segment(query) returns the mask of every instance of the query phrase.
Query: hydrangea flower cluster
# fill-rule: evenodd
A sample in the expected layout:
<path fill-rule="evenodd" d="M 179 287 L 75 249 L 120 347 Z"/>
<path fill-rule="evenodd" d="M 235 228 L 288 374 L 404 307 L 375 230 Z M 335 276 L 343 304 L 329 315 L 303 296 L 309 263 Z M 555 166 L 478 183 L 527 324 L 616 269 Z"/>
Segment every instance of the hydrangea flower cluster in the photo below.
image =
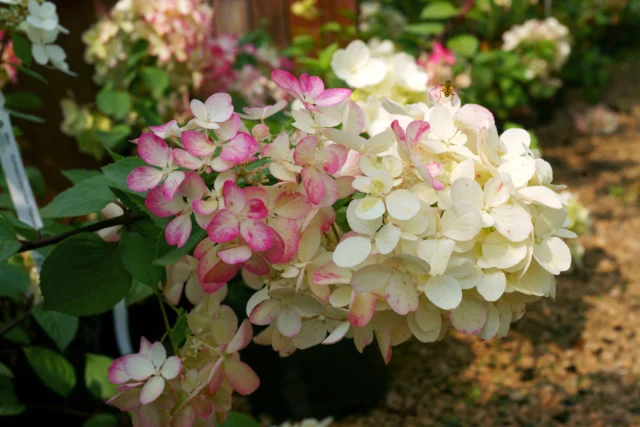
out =
<path fill-rule="evenodd" d="M 196 306 L 188 316 L 190 334 L 176 361 L 165 372 L 166 354 L 144 343 L 139 354 L 114 361 L 112 380 L 121 384 L 122 394 L 112 402 L 125 410 L 136 410 L 134 419 L 179 420 L 189 426 L 215 415 L 223 420 L 233 390 L 248 395 L 260 384 L 254 372 L 236 354 L 252 340 L 251 324 L 265 327 L 253 340 L 286 356 L 295 351 L 352 338 L 359 352 L 375 340 L 387 364 L 393 347 L 413 337 L 425 343 L 443 339 L 451 329 L 484 339 L 507 335 L 511 323 L 522 317 L 527 303 L 555 295 L 555 276 L 569 268 L 572 255 L 562 239 L 576 236 L 568 230 L 567 212 L 549 164 L 532 153 L 528 132 L 513 128 L 499 135 L 492 114 L 480 105 L 462 105 L 457 94 L 446 96 L 438 86 L 429 90 L 428 103 L 405 105 L 384 99 L 383 105 L 389 117 L 380 133 L 366 133 L 367 119 L 363 109 L 350 98 L 350 89 L 326 89 L 321 78 L 279 70 L 273 72 L 272 81 L 294 98 L 291 126 L 274 135 L 264 121 L 285 107 L 287 103 L 235 112 L 229 94 L 216 93 L 203 102 L 191 101 L 192 120 L 180 128 L 175 121 L 153 129 L 134 140 L 146 165 L 133 170 L 126 181 L 133 191 L 146 193 L 145 204 L 153 215 L 171 219 L 164 233 L 168 244 L 183 247 L 196 226 L 207 233 L 193 253 L 171 268 L 163 293 L 172 304 L 184 293 Z M 247 319 L 241 324 L 229 308 L 220 304 L 238 273 L 249 287 L 256 290 L 245 306 Z"/>
<path fill-rule="evenodd" d="M 520 25 L 516 25 L 503 34 L 503 44 L 502 49 L 508 51 L 517 51 L 543 41 L 549 42 L 553 49 L 552 57 L 548 59 L 540 56 L 535 56 L 532 58 L 526 58 L 529 69 L 528 77 L 531 79 L 538 77 L 545 79 L 549 78 L 553 71 L 560 70 L 567 60 L 571 51 L 571 47 L 568 28 L 552 16 L 544 20 L 529 20 Z"/>
<path fill-rule="evenodd" d="M 402 104 L 411 104 L 421 102 L 427 102 L 427 89 L 428 75 L 418 65 L 414 57 L 404 52 L 396 52 L 392 41 L 373 38 L 367 43 L 360 40 L 354 40 L 344 49 L 337 50 L 332 57 L 331 66 L 334 73 L 350 87 L 355 89 L 352 97 L 364 111 L 366 119 L 365 124 L 367 132 L 371 134 L 378 134 L 388 126 L 389 114 L 382 106 L 382 99 L 386 98 Z"/>
<path fill-rule="evenodd" d="M 2 17 L 4 30 L 10 26 L 15 26 L 15 29 L 24 33 L 31 43 L 31 54 L 36 63 L 43 65 L 49 64 L 67 74 L 74 75 L 66 62 L 66 54 L 62 48 L 55 43 L 59 33 L 68 34 L 68 30 L 59 24 L 59 19 L 55 4 L 49 1 L 35 0 L 16 0 L 4 2 L 9 4 L 12 9 L 6 10 Z M 15 79 L 15 66 L 20 64 L 14 60 L 13 49 L 8 45 L 6 50 L 10 50 L 9 54 L 3 51 L 2 63 L 4 68 L 10 79 Z"/>

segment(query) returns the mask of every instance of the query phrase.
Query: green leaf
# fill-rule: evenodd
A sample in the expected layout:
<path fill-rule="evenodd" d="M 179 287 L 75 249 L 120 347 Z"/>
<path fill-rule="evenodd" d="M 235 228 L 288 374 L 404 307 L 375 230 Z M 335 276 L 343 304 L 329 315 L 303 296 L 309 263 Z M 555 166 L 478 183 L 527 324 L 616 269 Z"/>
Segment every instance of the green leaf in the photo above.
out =
<path fill-rule="evenodd" d="M 22 327 L 18 326 L 13 328 L 8 332 L 3 335 L 2 338 L 14 343 L 19 344 L 29 344 L 31 341 L 31 339 L 25 330 Z M 6 323 L 0 321 L 0 328 L 5 327 Z"/>
<path fill-rule="evenodd" d="M 122 119 L 131 111 L 132 101 L 130 94 L 124 91 L 114 91 L 104 87 L 96 96 L 96 107 L 102 112 L 118 120 Z"/>
<path fill-rule="evenodd" d="M 154 294 L 154 289 L 144 284 L 134 280 L 132 284 L 131 288 L 128 294 L 125 299 L 127 306 L 132 305 L 145 299 Z"/>
<path fill-rule="evenodd" d="M 6 105 L 8 108 L 22 110 L 36 109 L 41 108 L 43 104 L 39 97 L 32 92 L 14 92 L 5 95 L 6 101 Z"/>
<path fill-rule="evenodd" d="M 83 425 L 83 427 L 118 427 L 118 421 L 116 416 L 112 414 L 102 413 L 104 414 L 98 414 L 88 419 Z"/>
<path fill-rule="evenodd" d="M 19 242 L 16 237 L 16 233 L 12 225 L 4 218 L 0 218 L 0 262 L 5 260 L 14 254 L 19 250 L 21 246 Z"/>
<path fill-rule="evenodd" d="M 129 189 L 126 183 L 126 179 L 132 170 L 137 167 L 146 165 L 142 159 L 138 157 L 127 157 L 117 161 L 102 168 L 103 173 L 109 180 L 112 186 L 129 193 L 140 194 L 134 192 Z"/>
<path fill-rule="evenodd" d="M 72 169 L 68 170 L 60 171 L 65 177 L 75 185 L 90 178 L 94 178 L 101 175 L 100 171 L 95 170 L 81 169 Z"/>
<path fill-rule="evenodd" d="M 18 398 L 15 394 L 12 379 L 8 376 L 0 376 L 0 416 L 13 416 L 18 415 L 25 411 L 26 407 L 19 403 Z"/>
<path fill-rule="evenodd" d="M 260 427 L 260 423 L 250 416 L 239 412 L 234 411 L 230 411 L 227 418 L 226 422 L 220 427 Z"/>
<path fill-rule="evenodd" d="M 0 296 L 12 298 L 17 301 L 21 300 L 29 288 L 30 280 L 29 276 L 25 269 L 18 266 L 6 263 L 2 263 L 0 266 Z"/>
<path fill-rule="evenodd" d="M 430 35 L 437 34 L 441 33 L 444 29 L 444 24 L 440 23 L 423 22 L 419 23 L 410 24 L 405 26 L 405 31 L 411 34 L 420 35 Z"/>
<path fill-rule="evenodd" d="M 115 126 L 109 131 L 94 130 L 93 133 L 96 137 L 107 148 L 113 150 L 117 148 L 120 144 L 124 142 L 129 135 L 130 135 L 132 130 L 131 127 L 125 124 L 120 124 Z"/>
<path fill-rule="evenodd" d="M 180 314 L 179 314 L 171 331 L 171 341 L 177 346 L 181 346 L 187 338 L 188 326 L 187 321 L 186 314 L 184 310 L 180 309 Z"/>
<path fill-rule="evenodd" d="M 159 229 L 157 235 L 143 236 L 139 234 L 131 232 L 122 232 L 118 249 L 124 266 L 134 279 L 153 288 L 157 286 L 162 277 L 164 270 L 161 266 L 152 264 L 154 260 L 154 252 L 159 238 L 164 238 L 164 233 Z"/>
<path fill-rule="evenodd" d="M 454 52 L 459 54 L 464 57 L 470 58 L 475 55 L 479 47 L 479 40 L 475 36 L 471 35 L 467 35 L 463 34 L 450 38 L 447 42 L 447 47 Z"/>
<path fill-rule="evenodd" d="M 14 51 L 16 55 L 22 62 L 26 67 L 30 67 L 32 63 L 32 54 L 31 43 L 23 36 L 15 33 L 12 37 L 12 42 Z"/>
<path fill-rule="evenodd" d="M 1 361 L 0 363 L 0 376 L 3 377 L 14 378 L 14 376 L 12 372 L 9 367 L 8 367 L 4 364 Z"/>
<path fill-rule="evenodd" d="M 143 67 L 140 71 L 140 75 L 143 82 L 155 98 L 160 98 L 169 86 L 170 82 L 170 78 L 167 72 L 159 68 L 153 67 Z"/>
<path fill-rule="evenodd" d="M 55 343 L 59 350 L 63 352 L 75 337 L 78 329 L 79 321 L 77 317 L 62 313 L 51 311 L 44 311 L 40 306 L 33 308 L 32 315 L 38 324 Z"/>
<path fill-rule="evenodd" d="M 420 15 L 420 19 L 432 19 L 437 20 L 451 18 L 455 16 L 459 13 L 458 9 L 448 2 L 442 1 L 436 1 L 425 6 Z"/>
<path fill-rule="evenodd" d="M 159 239 L 156 258 L 153 262 L 153 264 L 166 267 L 176 263 L 183 256 L 191 252 L 199 242 L 203 240 L 206 235 L 206 231 L 201 229 L 198 225 L 194 225 L 192 233 L 185 245 L 181 248 L 169 246 L 163 238 Z"/>
<path fill-rule="evenodd" d="M 14 416 L 19 415 L 26 411 L 26 406 L 22 404 L 18 403 L 8 403 L 4 402 L 0 402 L 0 416 Z"/>
<path fill-rule="evenodd" d="M 23 73 L 46 84 L 48 84 L 48 83 L 47 79 L 37 72 L 29 69 L 21 65 L 15 65 L 16 68 Z"/>
<path fill-rule="evenodd" d="M 46 259 L 43 265 L 41 275 L 41 289 L 45 303 L 45 309 L 53 310 L 78 316 L 91 315 L 106 312 L 127 295 L 131 285 L 131 277 L 123 265 L 117 250 L 117 244 L 104 242 L 96 233 L 84 233 L 67 239 L 58 245 Z"/>
<path fill-rule="evenodd" d="M 72 365 L 61 355 L 47 348 L 41 347 L 25 347 L 23 350 L 29 364 L 45 385 L 56 393 L 64 397 L 68 397 L 73 390 L 76 384 L 76 376 Z"/>
<path fill-rule="evenodd" d="M 87 353 L 84 376 L 85 385 L 93 397 L 102 401 L 106 400 L 114 396 L 117 392 L 115 386 L 109 381 L 108 374 L 108 369 L 113 361 L 110 357 L 102 355 Z"/>
<path fill-rule="evenodd" d="M 85 215 L 99 211 L 102 209 L 115 198 L 109 188 L 109 179 L 102 175 L 83 181 L 61 193 L 57 197 L 41 210 L 42 217 L 57 218 L 61 218 Z"/>

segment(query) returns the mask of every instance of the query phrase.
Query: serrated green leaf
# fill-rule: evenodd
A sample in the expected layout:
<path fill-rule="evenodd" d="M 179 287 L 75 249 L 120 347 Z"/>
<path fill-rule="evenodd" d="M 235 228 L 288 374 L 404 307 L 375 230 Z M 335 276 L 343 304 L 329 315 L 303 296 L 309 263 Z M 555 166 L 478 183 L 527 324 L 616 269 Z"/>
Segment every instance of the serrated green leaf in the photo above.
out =
<path fill-rule="evenodd" d="M 116 416 L 112 414 L 102 413 L 104 414 L 98 414 L 88 419 L 83 425 L 83 427 L 118 427 L 118 421 Z"/>
<path fill-rule="evenodd" d="M 55 343 L 59 350 L 63 352 L 75 337 L 78 329 L 79 321 L 77 317 L 62 313 L 51 311 L 45 311 L 39 306 L 32 309 L 32 315 L 38 324 Z"/>
<path fill-rule="evenodd" d="M 118 120 L 122 119 L 128 115 L 131 109 L 132 104 L 132 100 L 131 96 L 128 92 L 111 90 L 105 87 L 96 96 L 96 107 L 102 112 Z"/>
<path fill-rule="evenodd" d="M 425 6 L 422 11 L 420 15 L 420 19 L 432 19 L 437 20 L 451 18 L 455 16 L 459 13 L 458 9 L 450 3 L 445 1 L 436 1 Z"/>
<path fill-rule="evenodd" d="M 0 296 L 12 298 L 17 301 L 21 300 L 29 288 L 30 280 L 29 276 L 25 269 L 15 265 L 9 264 L 5 262 L 0 264 Z"/>
<path fill-rule="evenodd" d="M 41 289 L 45 303 L 45 309 L 53 310 L 73 315 L 82 316 L 102 313 L 110 309 L 126 296 L 131 286 L 131 276 L 124 267 L 117 250 L 117 244 L 105 242 L 95 233 L 84 233 L 67 239 L 58 245 L 46 259 L 43 265 L 41 275 Z"/>
<path fill-rule="evenodd" d="M 85 180 L 96 177 L 101 175 L 100 171 L 95 170 L 81 169 L 72 169 L 68 170 L 60 171 L 65 177 L 75 185 Z"/>
<path fill-rule="evenodd" d="M 128 176 L 134 168 L 146 165 L 142 159 L 138 157 L 126 157 L 102 168 L 104 175 L 108 178 L 111 183 L 110 185 L 126 192 L 132 193 L 140 195 L 142 193 L 136 193 L 130 190 L 126 184 L 126 180 Z"/>
<path fill-rule="evenodd" d="M 405 31 L 411 34 L 420 35 L 430 35 L 437 34 L 441 33 L 444 29 L 444 24 L 436 22 L 423 22 L 419 23 L 411 24 L 405 26 Z"/>
<path fill-rule="evenodd" d="M 16 237 L 16 233 L 12 225 L 3 217 L 0 220 L 0 262 L 5 260 L 14 254 L 20 249 L 21 245 Z"/>
<path fill-rule="evenodd" d="M 41 347 L 25 347 L 23 350 L 29 364 L 45 385 L 56 393 L 64 397 L 68 397 L 73 390 L 76 384 L 76 376 L 72 365 L 61 355 L 47 348 Z"/>
<path fill-rule="evenodd" d="M 132 284 L 131 288 L 128 294 L 125 299 L 127 306 L 135 304 L 149 297 L 154 294 L 154 289 L 144 284 L 134 280 Z"/>
<path fill-rule="evenodd" d="M 32 53 L 31 44 L 24 36 L 17 34 L 13 34 L 12 39 L 13 49 L 16 55 L 22 62 L 26 67 L 30 67 L 32 63 Z"/>
<path fill-rule="evenodd" d="M 144 84 L 155 98 L 160 98 L 169 86 L 170 82 L 170 78 L 167 72 L 159 68 L 153 67 L 143 67 L 140 71 L 140 76 Z"/>
<path fill-rule="evenodd" d="M 464 57 L 469 58 L 473 57 L 478 50 L 479 46 L 479 40 L 475 36 L 471 35 L 462 34 L 451 38 L 447 42 L 447 47 L 454 52 L 459 54 Z"/>
<path fill-rule="evenodd" d="M 157 236 L 143 236 L 139 234 L 131 232 L 122 232 L 118 249 L 124 266 L 134 279 L 153 288 L 157 286 L 162 277 L 164 270 L 161 266 L 153 264 L 154 258 L 154 249 L 156 248 L 158 239 L 164 237 L 162 230 L 158 230 Z"/>
<path fill-rule="evenodd" d="M 183 256 L 191 252 L 199 242 L 203 240 L 206 235 L 206 231 L 202 229 L 196 224 L 193 228 L 192 234 L 184 246 L 181 248 L 174 247 L 167 244 L 165 239 L 159 239 L 158 246 L 156 254 L 156 258 L 153 262 L 154 264 L 164 266 L 169 266 L 176 263 Z"/>
<path fill-rule="evenodd" d="M 61 218 L 85 215 L 99 211 L 115 199 L 109 188 L 110 181 L 106 176 L 100 175 L 83 181 L 61 193 L 57 197 L 41 210 L 42 217 L 57 218 Z"/>
<path fill-rule="evenodd" d="M 114 396 L 117 392 L 115 386 L 109 381 L 108 374 L 108 369 L 113 361 L 110 357 L 102 355 L 87 353 L 84 375 L 85 384 L 92 396 L 102 401 L 106 400 Z"/>

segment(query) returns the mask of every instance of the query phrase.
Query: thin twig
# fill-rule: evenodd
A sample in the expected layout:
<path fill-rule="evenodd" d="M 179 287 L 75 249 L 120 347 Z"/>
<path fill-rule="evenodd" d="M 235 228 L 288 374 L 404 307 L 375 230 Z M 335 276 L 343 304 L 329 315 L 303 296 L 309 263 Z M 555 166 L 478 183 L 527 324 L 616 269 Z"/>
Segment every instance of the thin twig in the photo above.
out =
<path fill-rule="evenodd" d="M 171 329 L 166 310 L 164 306 L 164 302 L 160 294 L 157 291 L 156 294 L 160 307 L 163 319 L 167 333 L 169 339 L 173 350 L 174 355 L 178 355 L 178 350 L 173 340 L 171 333 Z"/>
<path fill-rule="evenodd" d="M 128 224 L 145 217 L 143 215 L 132 212 L 127 212 L 120 216 L 75 229 L 61 234 L 33 241 L 21 241 L 21 248 L 18 253 L 32 250 L 58 243 L 69 237 L 85 232 L 93 232 L 114 226 Z"/>
<path fill-rule="evenodd" d="M 27 319 L 30 315 L 32 311 L 32 308 L 29 308 L 29 309 L 25 311 L 19 316 L 12 321 L 0 330 L 0 337 L 7 333 Z"/>

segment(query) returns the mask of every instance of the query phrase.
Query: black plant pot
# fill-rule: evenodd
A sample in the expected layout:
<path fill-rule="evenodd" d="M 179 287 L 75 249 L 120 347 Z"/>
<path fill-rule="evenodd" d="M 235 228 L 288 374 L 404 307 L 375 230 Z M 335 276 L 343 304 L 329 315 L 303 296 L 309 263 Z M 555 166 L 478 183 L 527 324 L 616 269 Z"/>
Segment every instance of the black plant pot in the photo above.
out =
<path fill-rule="evenodd" d="M 328 346 L 321 345 L 302 351 L 298 351 L 286 358 L 282 358 L 269 347 L 253 344 L 243 351 L 243 360 L 253 367 L 261 380 L 260 388 L 249 397 L 255 414 L 270 414 L 278 423 L 288 419 L 299 419 L 310 417 L 321 419 L 328 416 L 335 418 L 352 414 L 373 407 L 384 398 L 389 381 L 389 374 L 380 354 L 376 343 L 369 345 L 362 354 L 357 351 L 352 340 L 346 339 L 336 344 Z"/>

